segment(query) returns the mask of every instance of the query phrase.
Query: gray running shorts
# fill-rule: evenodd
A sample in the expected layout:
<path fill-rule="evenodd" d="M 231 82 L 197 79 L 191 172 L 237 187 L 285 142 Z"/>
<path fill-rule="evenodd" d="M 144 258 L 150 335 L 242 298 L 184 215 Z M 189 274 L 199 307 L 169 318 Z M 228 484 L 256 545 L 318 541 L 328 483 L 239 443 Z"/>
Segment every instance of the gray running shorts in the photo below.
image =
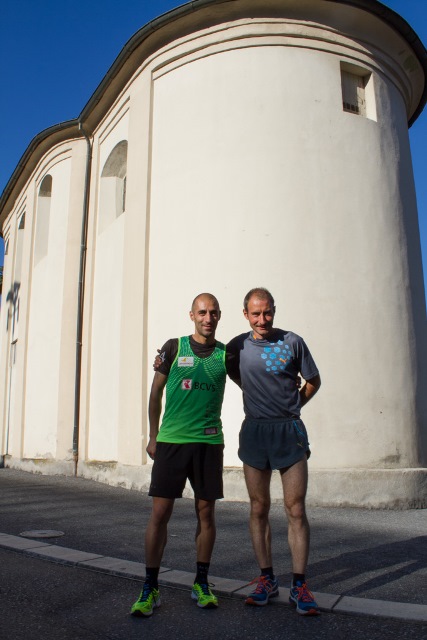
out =
<path fill-rule="evenodd" d="M 243 422 L 239 436 L 239 448 L 238 453 L 239 457 L 245 464 L 261 470 L 268 469 L 283 469 L 289 467 L 302 460 L 306 455 L 309 459 L 310 453 L 307 432 L 304 424 L 301 419 L 295 418 L 280 420 L 255 420 L 246 418 Z"/>

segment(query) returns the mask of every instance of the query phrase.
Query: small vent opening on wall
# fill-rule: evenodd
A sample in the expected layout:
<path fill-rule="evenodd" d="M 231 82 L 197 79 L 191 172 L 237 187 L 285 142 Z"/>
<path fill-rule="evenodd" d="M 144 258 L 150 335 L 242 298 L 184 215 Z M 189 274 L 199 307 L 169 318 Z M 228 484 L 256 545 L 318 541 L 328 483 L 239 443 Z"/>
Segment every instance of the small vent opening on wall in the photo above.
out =
<path fill-rule="evenodd" d="M 341 75 L 342 97 L 343 111 L 376 120 L 375 105 L 375 101 L 372 82 L 372 74 L 365 69 L 351 64 L 341 62 Z"/>

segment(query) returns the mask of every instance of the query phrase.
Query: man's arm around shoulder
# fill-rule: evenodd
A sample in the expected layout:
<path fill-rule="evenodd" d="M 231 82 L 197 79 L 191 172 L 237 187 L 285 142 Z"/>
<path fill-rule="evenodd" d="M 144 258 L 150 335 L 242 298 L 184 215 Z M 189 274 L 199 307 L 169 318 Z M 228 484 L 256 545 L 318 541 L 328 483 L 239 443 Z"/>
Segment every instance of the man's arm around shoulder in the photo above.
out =
<path fill-rule="evenodd" d="M 306 381 L 304 385 L 300 390 L 300 402 L 302 407 L 308 403 L 317 392 L 321 386 L 321 382 L 320 375 L 317 375 L 310 379 Z"/>
<path fill-rule="evenodd" d="M 151 459 L 155 458 L 156 444 L 156 440 L 159 430 L 160 417 L 162 408 L 162 400 L 164 388 L 166 384 L 168 376 L 158 372 L 156 372 L 153 379 L 149 401 L 149 422 L 150 426 L 149 441 L 146 450 Z"/>
<path fill-rule="evenodd" d="M 240 353 L 243 347 L 244 341 L 248 336 L 248 332 L 237 336 L 230 341 L 226 346 L 226 367 L 228 376 L 241 388 L 240 367 Z"/>

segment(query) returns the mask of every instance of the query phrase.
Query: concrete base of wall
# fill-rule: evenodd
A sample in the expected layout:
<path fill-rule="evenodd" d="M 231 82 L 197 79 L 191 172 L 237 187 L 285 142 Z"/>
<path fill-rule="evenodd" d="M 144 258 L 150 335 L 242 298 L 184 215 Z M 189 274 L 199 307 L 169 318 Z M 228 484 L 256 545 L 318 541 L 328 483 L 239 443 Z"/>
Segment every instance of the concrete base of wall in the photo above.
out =
<path fill-rule="evenodd" d="M 404 469 L 332 469 L 310 470 L 307 502 L 309 506 L 356 507 L 385 509 L 402 509 L 427 508 L 427 468 Z M 240 468 L 227 468 L 224 472 L 224 485 L 225 495 L 228 500 L 247 500 L 242 471 Z M 282 488 L 279 473 L 275 472 L 272 479 L 271 494 L 272 502 L 282 502 L 283 498 Z"/>
<path fill-rule="evenodd" d="M 356 507 L 385 509 L 404 509 L 427 508 L 427 468 L 401 469 L 332 469 L 310 470 L 309 487 L 307 501 L 308 506 Z M 78 476 L 115 486 L 147 492 L 150 484 L 151 465 L 129 466 L 111 462 L 82 462 L 78 463 Z M 4 455 L 3 459 L 5 467 L 46 475 L 74 475 L 74 461 L 32 460 L 23 460 Z M 224 468 L 224 491 L 225 499 L 231 501 L 248 501 L 242 468 L 229 468 Z M 273 502 L 282 502 L 283 498 L 279 472 L 275 472 L 272 479 L 271 494 Z M 186 487 L 183 497 L 191 497 L 192 493 L 190 488 Z"/>
<path fill-rule="evenodd" d="M 405 468 L 403 469 L 365 469 L 317 470 L 311 472 L 309 482 L 308 503 L 314 506 L 352 506 L 368 508 L 399 509 L 419 509 L 427 507 L 427 468 Z"/>
<path fill-rule="evenodd" d="M 53 475 L 74 476 L 74 464 L 73 460 L 67 461 L 58 461 L 51 459 L 21 459 L 8 455 L 3 455 L 3 464 L 4 468 L 16 469 L 36 474 L 45 475 Z"/>
<path fill-rule="evenodd" d="M 151 471 L 152 465 L 133 466 L 116 463 L 90 462 L 79 462 L 78 469 L 78 476 L 104 483 L 109 485 L 147 492 L 149 488 L 151 477 Z"/>
<path fill-rule="evenodd" d="M 115 486 L 148 492 L 151 476 L 151 465 L 133 466 L 124 465 L 116 462 L 93 461 L 89 462 L 79 461 L 77 468 L 77 476 L 107 484 L 111 486 Z M 21 459 L 10 456 L 4 456 L 4 467 L 22 470 L 27 472 L 45 475 L 52 475 L 75 476 L 75 464 L 73 460 L 61 460 L 63 461 L 40 459 Z M 187 495 L 191 497 L 191 490 Z"/>

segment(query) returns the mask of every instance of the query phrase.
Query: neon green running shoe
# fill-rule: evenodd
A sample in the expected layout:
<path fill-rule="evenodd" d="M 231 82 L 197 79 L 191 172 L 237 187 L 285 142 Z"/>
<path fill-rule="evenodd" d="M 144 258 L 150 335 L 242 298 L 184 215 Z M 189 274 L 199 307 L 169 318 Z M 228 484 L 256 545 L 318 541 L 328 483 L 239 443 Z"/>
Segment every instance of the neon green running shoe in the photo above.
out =
<path fill-rule="evenodd" d="M 159 590 L 151 586 L 151 584 L 147 581 L 143 584 L 143 588 L 137 601 L 133 605 L 131 609 L 131 615 L 148 617 L 151 616 L 155 607 L 159 607 L 161 603 Z"/>
<path fill-rule="evenodd" d="M 209 583 L 204 583 L 194 582 L 192 589 L 191 598 L 197 601 L 197 606 L 203 608 L 214 608 L 218 607 L 218 601 L 216 596 L 212 592 L 208 584 Z"/>

